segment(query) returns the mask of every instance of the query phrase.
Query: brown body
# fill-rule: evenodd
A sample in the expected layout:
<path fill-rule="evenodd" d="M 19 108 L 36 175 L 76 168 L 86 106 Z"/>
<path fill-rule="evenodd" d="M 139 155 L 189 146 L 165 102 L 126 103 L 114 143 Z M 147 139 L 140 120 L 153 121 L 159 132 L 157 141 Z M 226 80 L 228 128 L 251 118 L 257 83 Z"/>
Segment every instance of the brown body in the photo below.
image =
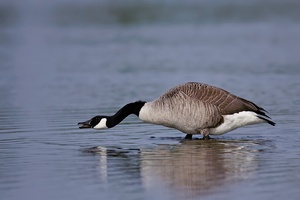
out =
<path fill-rule="evenodd" d="M 188 134 L 221 134 L 245 125 L 267 122 L 273 125 L 275 125 L 266 114 L 266 111 L 252 102 L 239 97 L 219 88 L 205 84 L 192 82 L 191 82 L 174 87 L 154 101 L 146 103 L 144 107 L 141 109 L 139 117 L 146 122 L 163 125 L 177 129 Z M 220 126 L 222 130 L 217 129 Z"/>

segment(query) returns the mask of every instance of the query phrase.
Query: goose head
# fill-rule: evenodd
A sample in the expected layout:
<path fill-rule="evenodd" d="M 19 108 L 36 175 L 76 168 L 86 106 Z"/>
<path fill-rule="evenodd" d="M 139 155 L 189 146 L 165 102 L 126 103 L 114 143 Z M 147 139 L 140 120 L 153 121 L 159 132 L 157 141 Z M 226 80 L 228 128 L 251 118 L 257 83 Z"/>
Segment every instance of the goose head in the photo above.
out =
<path fill-rule="evenodd" d="M 82 128 L 87 128 L 102 129 L 106 129 L 108 128 L 107 123 L 108 117 L 106 116 L 96 116 L 92 118 L 91 119 L 84 122 L 79 122 L 78 125 L 82 125 L 78 128 L 84 129 Z"/>

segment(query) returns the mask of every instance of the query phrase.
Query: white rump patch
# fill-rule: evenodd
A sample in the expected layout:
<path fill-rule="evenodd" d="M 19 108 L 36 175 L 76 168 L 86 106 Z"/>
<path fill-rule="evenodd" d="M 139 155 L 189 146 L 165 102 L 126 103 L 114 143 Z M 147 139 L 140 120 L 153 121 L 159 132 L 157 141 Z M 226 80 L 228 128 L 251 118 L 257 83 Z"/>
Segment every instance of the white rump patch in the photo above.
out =
<path fill-rule="evenodd" d="M 258 114 L 254 112 L 250 111 L 244 111 L 230 115 L 224 115 L 223 118 L 224 118 L 224 122 L 219 126 L 218 127 L 209 129 L 209 133 L 212 135 L 218 135 L 223 134 L 227 132 L 231 131 L 237 128 L 248 125 L 266 122 L 266 121 L 258 117 Z"/>
<path fill-rule="evenodd" d="M 102 118 L 98 124 L 93 128 L 96 129 L 107 129 L 108 128 L 106 124 L 107 120 L 107 118 Z"/>

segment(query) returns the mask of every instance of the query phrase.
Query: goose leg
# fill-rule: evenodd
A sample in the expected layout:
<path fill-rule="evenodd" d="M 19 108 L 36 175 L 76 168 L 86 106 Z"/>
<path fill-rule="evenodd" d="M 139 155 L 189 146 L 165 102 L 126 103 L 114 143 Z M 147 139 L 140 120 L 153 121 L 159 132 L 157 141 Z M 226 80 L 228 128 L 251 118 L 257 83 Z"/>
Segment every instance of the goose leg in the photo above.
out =
<path fill-rule="evenodd" d="M 208 140 L 211 139 L 209 135 L 204 135 L 202 139 L 204 140 Z"/>
<path fill-rule="evenodd" d="M 185 138 L 183 139 L 190 140 L 192 139 L 192 134 L 186 134 Z"/>
<path fill-rule="evenodd" d="M 209 133 L 208 129 L 203 129 L 202 131 L 201 129 L 201 134 L 203 134 L 203 138 L 201 139 L 205 140 L 209 140 L 210 139 L 209 134 Z"/>

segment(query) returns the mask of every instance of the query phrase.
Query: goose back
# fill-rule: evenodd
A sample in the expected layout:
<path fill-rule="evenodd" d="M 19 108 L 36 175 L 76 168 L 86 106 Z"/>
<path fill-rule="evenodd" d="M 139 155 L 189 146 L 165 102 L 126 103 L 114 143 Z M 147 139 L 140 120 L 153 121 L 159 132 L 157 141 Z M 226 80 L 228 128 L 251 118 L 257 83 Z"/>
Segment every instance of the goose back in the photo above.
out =
<path fill-rule="evenodd" d="M 252 111 L 258 114 L 265 115 L 265 110 L 252 102 L 232 94 L 225 90 L 217 87 L 201 83 L 193 82 L 188 82 L 190 83 L 183 84 L 173 88 L 168 91 L 158 99 L 158 102 L 162 102 L 166 99 L 173 98 L 173 96 L 180 92 L 186 94 L 187 97 L 206 103 L 209 106 L 214 106 L 218 108 L 220 112 L 220 114 L 225 115 L 237 113 L 243 111 Z"/>

